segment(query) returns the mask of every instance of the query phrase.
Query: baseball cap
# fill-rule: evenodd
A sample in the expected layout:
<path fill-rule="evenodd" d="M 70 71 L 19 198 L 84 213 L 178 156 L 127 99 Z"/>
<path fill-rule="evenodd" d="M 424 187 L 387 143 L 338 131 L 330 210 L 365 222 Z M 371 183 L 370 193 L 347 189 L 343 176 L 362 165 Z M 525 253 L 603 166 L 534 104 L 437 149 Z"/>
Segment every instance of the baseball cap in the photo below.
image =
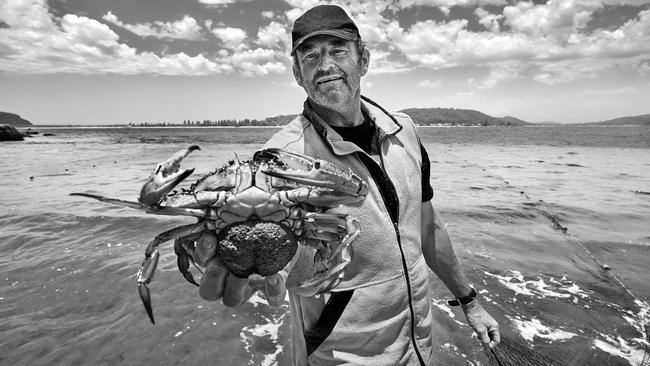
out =
<path fill-rule="evenodd" d="M 333 5 L 319 5 L 310 9 L 294 21 L 292 33 L 292 46 L 291 55 L 293 55 L 298 47 L 309 38 L 318 35 L 329 35 L 351 41 L 355 41 L 359 36 L 358 28 L 347 14 L 341 7 Z"/>

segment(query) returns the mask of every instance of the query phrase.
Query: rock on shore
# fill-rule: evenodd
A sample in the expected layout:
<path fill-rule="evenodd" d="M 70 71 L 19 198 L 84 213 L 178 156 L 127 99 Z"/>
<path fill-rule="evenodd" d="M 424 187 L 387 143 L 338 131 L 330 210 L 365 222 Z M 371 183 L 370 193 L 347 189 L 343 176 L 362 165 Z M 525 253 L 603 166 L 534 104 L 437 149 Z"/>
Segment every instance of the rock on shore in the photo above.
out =
<path fill-rule="evenodd" d="M 12 126 L 4 124 L 0 124 L 0 141 L 20 141 L 24 140 L 24 135 L 17 130 L 17 129 Z"/>

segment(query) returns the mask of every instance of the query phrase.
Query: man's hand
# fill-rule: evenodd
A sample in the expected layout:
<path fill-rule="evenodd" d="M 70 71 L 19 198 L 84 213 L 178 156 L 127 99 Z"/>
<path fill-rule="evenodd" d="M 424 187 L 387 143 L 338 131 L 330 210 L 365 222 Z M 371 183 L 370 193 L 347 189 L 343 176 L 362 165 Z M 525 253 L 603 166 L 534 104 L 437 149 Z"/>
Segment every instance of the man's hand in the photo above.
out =
<path fill-rule="evenodd" d="M 500 340 L 500 333 L 498 324 L 494 318 L 482 308 L 476 299 L 475 300 L 466 305 L 461 305 L 469 324 L 476 333 L 483 345 L 492 348 L 499 344 Z"/>
<path fill-rule="evenodd" d="M 225 266 L 217 255 L 207 261 L 207 265 L 200 283 L 199 292 L 200 296 L 205 300 L 214 301 L 221 299 L 226 306 L 233 307 L 239 306 L 249 298 L 255 291 L 259 290 L 263 293 L 270 305 L 276 306 L 281 305 L 284 301 L 286 293 L 285 278 L 286 280 L 286 272 L 282 271 L 272 275 L 264 277 L 254 273 L 247 278 L 242 278 L 235 275 Z"/>
<path fill-rule="evenodd" d="M 264 277 L 253 273 L 247 278 L 242 278 L 235 275 L 228 269 L 216 253 L 217 238 L 215 234 L 210 231 L 201 235 L 191 253 L 195 262 L 205 267 L 204 273 L 199 285 L 199 294 L 204 300 L 215 301 L 222 299 L 225 306 L 234 307 L 240 305 L 248 299 L 256 290 L 261 290 L 270 305 L 276 306 L 283 304 L 286 293 L 286 284 L 287 272 L 283 270 L 275 274 Z"/>

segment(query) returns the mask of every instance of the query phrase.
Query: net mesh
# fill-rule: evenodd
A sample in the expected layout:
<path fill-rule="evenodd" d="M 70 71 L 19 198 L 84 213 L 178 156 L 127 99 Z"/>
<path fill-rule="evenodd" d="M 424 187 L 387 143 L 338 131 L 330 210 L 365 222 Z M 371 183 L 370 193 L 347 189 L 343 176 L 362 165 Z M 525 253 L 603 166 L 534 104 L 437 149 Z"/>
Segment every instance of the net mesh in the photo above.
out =
<path fill-rule="evenodd" d="M 597 361 L 591 358 L 588 352 L 563 352 L 559 350 L 556 352 L 552 352 L 553 356 L 542 353 L 532 348 L 525 343 L 509 337 L 502 337 L 501 341 L 498 346 L 493 348 L 485 347 L 483 352 L 488 366 L 580 366 L 598 364 L 603 361 Z M 646 343 L 644 356 L 641 362 L 638 366 L 650 366 L 650 332 L 646 327 Z"/>
<path fill-rule="evenodd" d="M 569 366 L 535 351 L 524 344 L 512 339 L 506 337 L 501 339 L 500 344 L 492 349 L 486 348 L 484 352 L 490 366 L 511 366 L 515 365 L 520 366 Z"/>

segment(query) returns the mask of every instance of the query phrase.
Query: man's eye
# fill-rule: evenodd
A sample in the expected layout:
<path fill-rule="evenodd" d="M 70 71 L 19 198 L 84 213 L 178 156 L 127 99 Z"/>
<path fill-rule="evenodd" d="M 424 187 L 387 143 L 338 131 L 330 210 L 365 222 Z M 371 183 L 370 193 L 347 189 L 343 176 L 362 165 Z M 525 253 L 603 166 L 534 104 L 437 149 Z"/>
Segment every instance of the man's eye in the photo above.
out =
<path fill-rule="evenodd" d="M 316 58 L 316 54 L 314 53 L 309 53 L 304 56 L 304 60 L 307 61 L 314 60 Z"/>
<path fill-rule="evenodd" d="M 331 52 L 336 55 L 342 55 L 346 53 L 346 50 L 340 49 L 335 49 Z"/>

